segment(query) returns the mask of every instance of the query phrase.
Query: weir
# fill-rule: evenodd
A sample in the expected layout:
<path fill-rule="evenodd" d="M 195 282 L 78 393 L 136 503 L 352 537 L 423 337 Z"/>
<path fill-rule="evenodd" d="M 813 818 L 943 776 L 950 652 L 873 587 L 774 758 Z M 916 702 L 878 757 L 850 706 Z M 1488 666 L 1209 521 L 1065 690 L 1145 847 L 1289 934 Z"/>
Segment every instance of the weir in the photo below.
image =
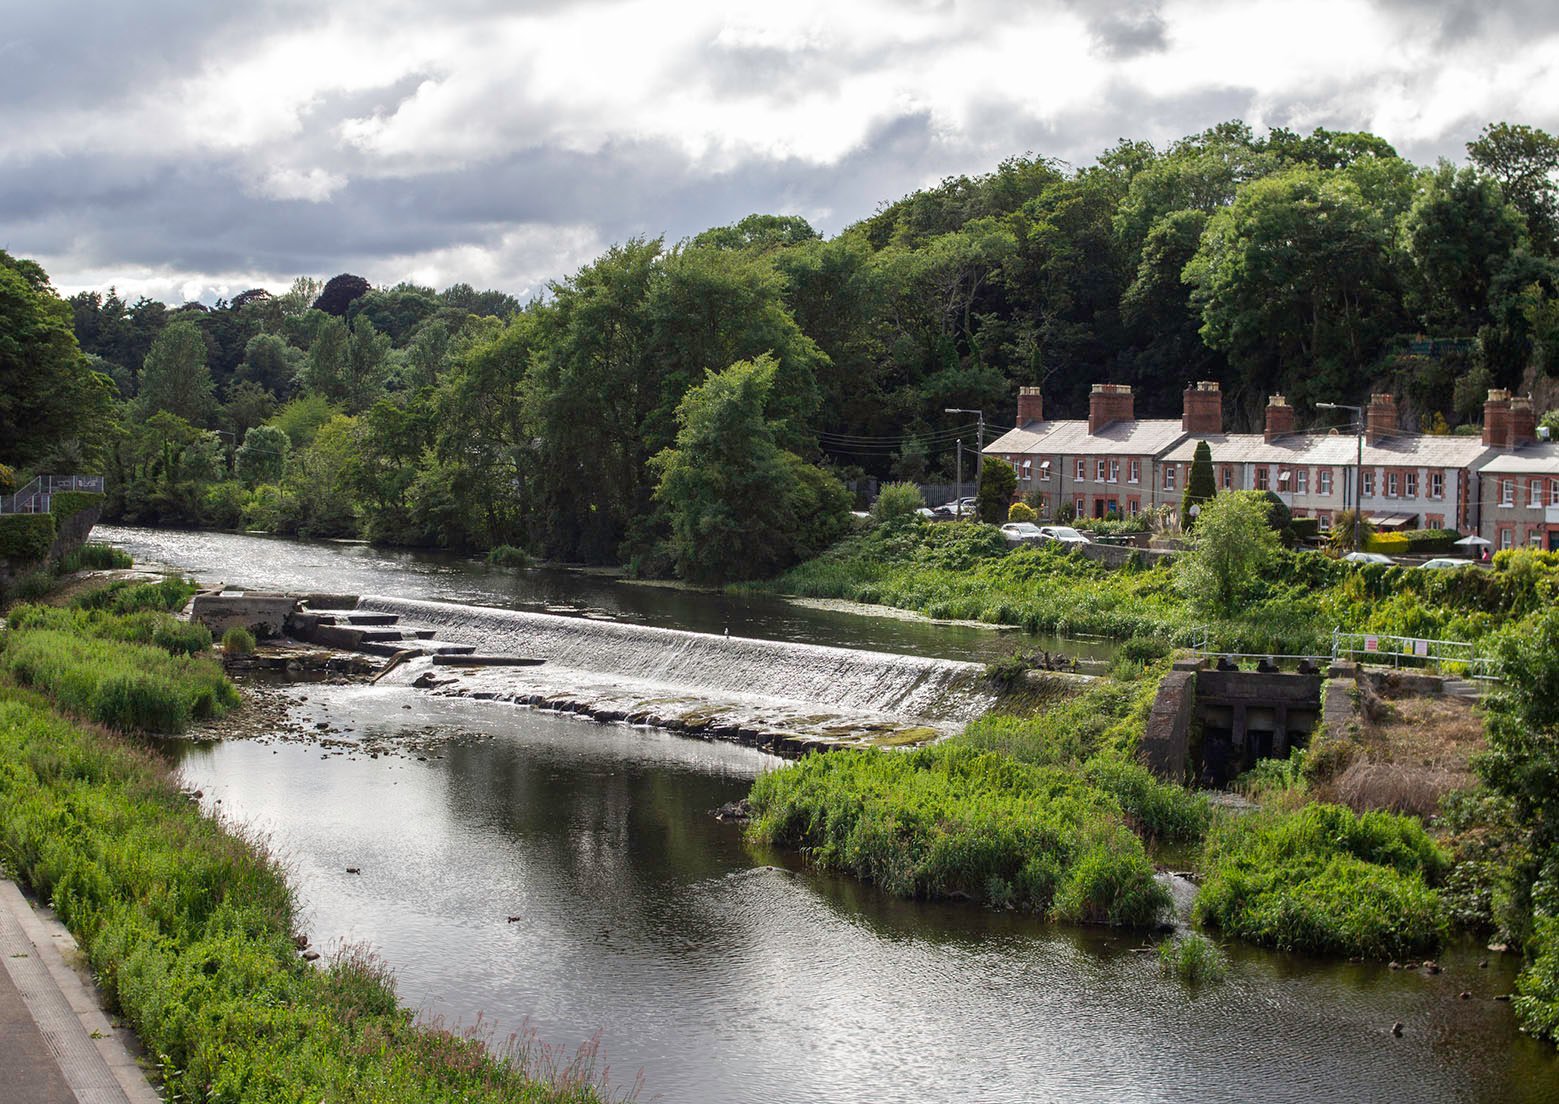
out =
<path fill-rule="evenodd" d="M 633 702 L 659 704 L 681 712 L 704 711 L 707 728 L 719 729 L 723 723 L 776 726 L 783 730 L 842 731 L 852 726 L 893 722 L 955 732 L 995 700 L 978 664 L 798 643 L 723 636 L 654 627 L 484 607 L 365 595 L 358 600 L 355 612 L 388 615 L 431 629 L 438 640 L 545 661 L 539 668 L 467 671 L 453 691 L 531 701 L 542 691 L 569 693 L 618 712 L 632 712 Z M 432 660 L 420 660 L 390 674 L 389 681 L 410 682 L 428 673 Z"/>

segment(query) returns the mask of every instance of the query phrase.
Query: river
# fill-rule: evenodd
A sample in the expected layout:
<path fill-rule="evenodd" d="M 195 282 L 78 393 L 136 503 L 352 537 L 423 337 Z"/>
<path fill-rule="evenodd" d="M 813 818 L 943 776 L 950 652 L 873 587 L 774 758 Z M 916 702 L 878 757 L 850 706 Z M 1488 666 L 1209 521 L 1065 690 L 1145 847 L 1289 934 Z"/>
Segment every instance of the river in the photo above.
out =
<path fill-rule="evenodd" d="M 324 725 L 337 746 L 279 737 L 172 745 L 208 807 L 265 832 L 288 866 L 316 946 L 366 941 L 394 968 L 405 1003 L 451 1024 L 494 1023 L 501 1035 L 527 1025 L 554 1046 L 598 1037 L 615 1085 L 643 1076 L 643 1098 L 676 1101 L 1464 1101 L 1559 1101 L 1559 1064 L 1551 1050 L 1517 1034 L 1507 1002 L 1516 963 L 1467 945 L 1446 952 L 1440 975 L 1232 948 L 1229 980 L 1195 992 L 1162 977 L 1137 936 L 1096 929 L 1055 928 L 1006 912 L 890 900 L 864 885 L 807 871 L 791 856 L 756 853 L 708 811 L 739 796 L 774 760 L 751 750 L 488 702 L 433 698 L 404 687 L 303 685 L 291 688 L 295 724 Z M 558 573 L 535 583 L 444 558 L 246 537 L 99 529 L 98 538 L 237 586 L 377 593 L 535 608 L 551 605 L 694 629 L 726 616 L 784 638 L 964 658 L 960 643 L 983 630 L 913 623 L 675 593 L 675 603 L 707 604 L 685 618 L 653 589 Z M 904 632 L 915 647 L 888 642 Z"/>

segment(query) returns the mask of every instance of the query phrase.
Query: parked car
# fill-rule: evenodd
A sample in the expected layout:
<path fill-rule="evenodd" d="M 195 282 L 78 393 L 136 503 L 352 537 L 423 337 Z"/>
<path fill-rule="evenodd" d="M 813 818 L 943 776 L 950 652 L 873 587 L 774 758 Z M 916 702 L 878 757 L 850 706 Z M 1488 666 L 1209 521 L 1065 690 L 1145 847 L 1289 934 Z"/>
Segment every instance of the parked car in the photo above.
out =
<path fill-rule="evenodd" d="M 1010 522 L 999 526 L 1003 536 L 1007 541 L 1015 543 L 1034 542 L 1039 542 L 1045 539 L 1044 534 L 1040 527 L 1030 522 Z"/>
<path fill-rule="evenodd" d="M 1421 569 L 1455 569 L 1470 566 L 1470 562 L 1464 559 L 1446 558 L 1433 558 L 1419 565 Z"/>
<path fill-rule="evenodd" d="M 1045 539 L 1069 545 L 1079 545 L 1092 543 L 1089 538 L 1074 528 L 1066 526 L 1045 526 L 1039 528 L 1040 535 Z"/>
<path fill-rule="evenodd" d="M 1389 565 L 1393 563 L 1390 557 L 1382 554 L 1358 551 L 1348 553 L 1341 557 L 1346 562 L 1365 564 L 1380 564 Z"/>

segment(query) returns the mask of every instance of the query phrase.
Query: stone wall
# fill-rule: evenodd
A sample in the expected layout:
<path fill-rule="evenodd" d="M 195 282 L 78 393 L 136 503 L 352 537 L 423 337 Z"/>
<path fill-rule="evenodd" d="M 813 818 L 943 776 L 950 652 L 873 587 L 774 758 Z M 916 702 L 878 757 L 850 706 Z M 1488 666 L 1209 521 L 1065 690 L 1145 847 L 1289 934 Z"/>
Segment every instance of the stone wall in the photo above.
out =
<path fill-rule="evenodd" d="M 1177 669 L 1170 672 L 1161 682 L 1147 721 L 1138 753 L 1145 766 L 1161 779 L 1178 783 L 1185 782 L 1191 727 L 1195 712 L 1197 671 Z"/>

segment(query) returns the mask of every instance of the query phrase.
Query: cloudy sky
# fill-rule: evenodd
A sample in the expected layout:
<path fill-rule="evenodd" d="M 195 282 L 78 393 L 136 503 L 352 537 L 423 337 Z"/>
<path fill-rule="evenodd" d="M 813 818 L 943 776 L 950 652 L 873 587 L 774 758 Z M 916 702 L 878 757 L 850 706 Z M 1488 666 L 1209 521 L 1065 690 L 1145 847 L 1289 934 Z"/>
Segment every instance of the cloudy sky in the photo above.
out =
<path fill-rule="evenodd" d="M 986 172 L 1004 157 L 1028 151 L 1082 165 L 1122 136 L 1164 143 L 1235 116 L 1261 127 L 1371 129 L 1419 162 L 1454 158 L 1488 120 L 1522 121 L 1559 133 L 1559 5 L 1549 0 L 1066 0 L 937 2 L 910 0 L 564 0 L 332 0 L 213 3 L 0 0 L 0 248 L 42 261 L 63 293 L 108 286 L 177 303 L 351 270 L 381 285 L 409 279 L 442 287 L 459 280 L 527 296 L 627 236 L 664 234 L 673 240 L 756 211 L 796 213 L 832 233 L 888 200 L 952 174 Z"/>

